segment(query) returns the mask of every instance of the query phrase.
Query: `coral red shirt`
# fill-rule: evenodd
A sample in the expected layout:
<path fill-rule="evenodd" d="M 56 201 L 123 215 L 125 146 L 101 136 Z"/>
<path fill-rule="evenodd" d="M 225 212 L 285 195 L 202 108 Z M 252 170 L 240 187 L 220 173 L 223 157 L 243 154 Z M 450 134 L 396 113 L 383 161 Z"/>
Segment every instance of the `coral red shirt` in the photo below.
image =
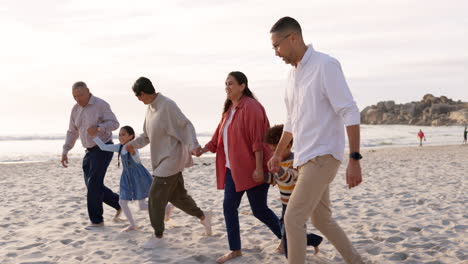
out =
<path fill-rule="evenodd" d="M 419 138 L 423 138 L 424 136 L 424 134 L 421 130 L 419 133 L 418 131 L 418 136 Z"/>
<path fill-rule="evenodd" d="M 228 151 L 232 176 L 237 192 L 249 189 L 263 183 L 253 181 L 253 173 L 256 167 L 255 151 L 263 151 L 263 169 L 267 172 L 267 162 L 272 154 L 270 150 L 264 142 L 264 136 L 269 128 L 269 122 L 263 107 L 257 100 L 244 96 L 240 100 L 228 129 Z M 223 136 L 223 130 L 228 114 L 231 111 L 232 105 L 223 116 L 210 142 L 205 145 L 210 151 L 216 153 L 216 165 L 217 189 L 224 189 L 226 173 L 226 156 L 224 151 Z"/>

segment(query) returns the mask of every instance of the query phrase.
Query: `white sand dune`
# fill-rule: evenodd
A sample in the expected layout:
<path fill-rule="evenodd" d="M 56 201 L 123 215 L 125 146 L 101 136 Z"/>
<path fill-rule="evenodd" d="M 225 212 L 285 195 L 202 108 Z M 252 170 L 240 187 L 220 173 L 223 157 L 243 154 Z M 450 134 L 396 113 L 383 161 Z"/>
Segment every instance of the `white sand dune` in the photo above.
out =
<path fill-rule="evenodd" d="M 80 160 L 72 160 L 68 169 L 61 168 L 59 162 L 26 163 L 20 164 L 0 164 L 0 186 L 1 190 L 0 209 L 0 263 L 211 263 L 228 249 L 222 209 L 223 192 L 215 189 L 214 158 L 194 159 L 197 165 L 185 171 L 186 186 L 201 208 L 213 211 L 214 237 L 202 236 L 202 227 L 195 218 L 189 216 L 176 209 L 167 225 L 166 237 L 168 245 L 159 249 L 145 250 L 141 246 L 152 234 L 147 211 L 137 211 L 136 203 L 131 205 L 140 229 L 134 232 L 118 233 L 127 222 L 115 223 L 111 221 L 114 212 L 112 208 L 105 206 L 106 227 L 90 231 L 83 229 L 88 222 L 86 207 L 85 190 Z M 467 206 L 468 146 L 440 146 L 434 147 L 393 148 L 365 150 L 363 163 L 364 181 L 358 188 L 346 190 L 343 165 L 333 184 L 332 193 L 334 216 L 369 263 L 468 263 L 468 215 Z M 240 208 L 240 218 L 244 256 L 228 263 L 285 263 L 284 257 L 273 252 L 279 242 L 268 229 L 251 215 L 246 197 Z M 316 258 L 308 248 L 308 263 L 344 263 L 330 243 L 325 239 L 321 247 L 321 252 Z M 114 160 L 106 177 L 106 185 L 117 191 L 120 172 Z M 270 190 L 269 204 L 278 215 L 282 212 L 277 189 L 273 186 Z M 149 161 L 144 159 L 144 164 L 149 166 Z M 309 230 L 319 233 L 309 225 Z"/>

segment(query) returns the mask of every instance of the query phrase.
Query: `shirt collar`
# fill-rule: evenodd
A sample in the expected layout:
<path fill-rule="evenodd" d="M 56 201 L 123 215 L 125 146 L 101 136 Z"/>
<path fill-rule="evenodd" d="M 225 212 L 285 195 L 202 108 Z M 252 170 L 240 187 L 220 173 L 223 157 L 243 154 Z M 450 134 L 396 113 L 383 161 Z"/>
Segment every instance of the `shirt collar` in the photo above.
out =
<path fill-rule="evenodd" d="M 94 95 L 90 94 L 90 98 L 87 104 L 87 105 L 86 104 L 83 108 L 87 106 L 88 105 L 91 105 L 96 103 L 97 99 Z"/>
<path fill-rule="evenodd" d="M 312 44 L 309 44 L 305 53 L 301 60 L 297 65 L 302 67 L 306 64 L 307 64 L 310 59 L 315 52 L 315 51 Z"/>
<path fill-rule="evenodd" d="M 157 110 L 158 105 L 162 102 L 163 98 L 163 96 L 161 92 L 159 92 L 157 96 L 150 105 L 149 105 L 151 109 Z"/>
<path fill-rule="evenodd" d="M 238 105 L 236 106 L 236 110 L 242 108 L 247 100 L 248 100 L 249 97 L 247 96 L 242 96 L 240 100 Z M 232 107 L 231 108 L 232 110 Z"/>

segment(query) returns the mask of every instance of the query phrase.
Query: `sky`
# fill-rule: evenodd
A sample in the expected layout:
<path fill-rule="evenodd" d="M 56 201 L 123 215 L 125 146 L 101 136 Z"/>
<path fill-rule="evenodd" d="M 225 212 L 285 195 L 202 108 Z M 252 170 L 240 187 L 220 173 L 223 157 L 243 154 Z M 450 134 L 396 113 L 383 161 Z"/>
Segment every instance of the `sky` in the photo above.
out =
<path fill-rule="evenodd" d="M 271 124 L 283 123 L 284 117 L 283 89 L 290 66 L 274 55 L 271 45 L 269 29 L 282 16 L 293 16 L 301 24 L 305 41 L 312 44 L 316 50 L 329 54 L 340 61 L 349 86 L 360 109 L 386 99 L 401 103 L 421 100 L 424 94 L 444 95 L 457 100 L 468 101 L 468 1 L 403 0 L 381 1 L 372 0 L 278 1 L 173 0 L 169 1 L 132 1 L 44 0 L 40 1 L 0 0 L 0 135 L 50 135 L 65 134 L 68 126 L 70 111 L 75 103 L 71 94 L 71 85 L 77 81 L 85 81 L 93 94 L 109 102 L 121 125 L 131 125 L 140 133 L 146 108 L 132 93 L 131 86 L 138 77 L 145 76 L 152 80 L 157 91 L 173 99 L 192 122 L 199 133 L 213 133 L 220 119 L 222 106 L 225 98 L 224 81 L 229 71 L 240 70 L 249 77 L 249 86 L 266 109 Z"/>

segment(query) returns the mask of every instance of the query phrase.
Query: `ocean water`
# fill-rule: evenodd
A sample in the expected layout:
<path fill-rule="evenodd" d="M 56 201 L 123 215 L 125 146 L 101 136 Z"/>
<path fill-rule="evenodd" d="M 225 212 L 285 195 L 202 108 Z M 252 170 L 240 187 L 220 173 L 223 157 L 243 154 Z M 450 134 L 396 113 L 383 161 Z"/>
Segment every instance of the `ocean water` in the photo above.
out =
<path fill-rule="evenodd" d="M 425 134 L 426 138 L 424 145 L 448 145 L 461 144 L 463 140 L 463 133 L 464 127 L 460 126 L 430 127 L 409 126 L 401 125 L 361 125 L 361 148 L 368 148 L 394 147 L 403 146 L 417 146 L 419 142 L 416 135 L 421 128 Z M 41 161 L 55 160 L 59 161 L 64 140 L 64 135 L 57 134 L 53 135 L 6 135 L 0 136 L 0 163 L 43 162 Z M 85 154 L 79 139 L 74 147 L 70 152 L 69 157 L 81 157 Z M 211 137 L 211 133 L 200 133 L 197 138 L 202 146 L 209 141 Z M 149 148 L 146 147 L 140 150 L 141 158 L 149 158 Z M 119 142 L 115 138 L 113 142 Z"/>

